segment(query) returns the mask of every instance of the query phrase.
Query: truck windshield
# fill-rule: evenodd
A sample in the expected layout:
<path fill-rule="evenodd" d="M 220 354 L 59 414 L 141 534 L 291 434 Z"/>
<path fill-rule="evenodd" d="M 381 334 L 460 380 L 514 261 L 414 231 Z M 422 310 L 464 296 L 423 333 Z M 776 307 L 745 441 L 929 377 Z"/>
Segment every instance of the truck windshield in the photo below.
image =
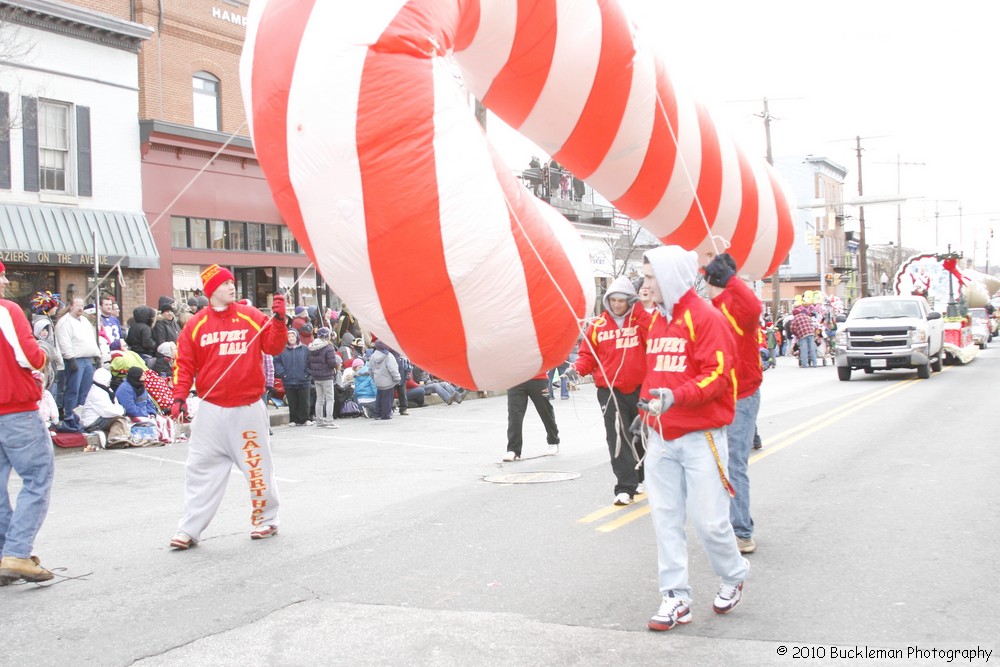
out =
<path fill-rule="evenodd" d="M 903 318 L 918 318 L 923 317 L 918 304 L 911 301 L 862 301 L 857 304 L 852 312 L 852 319 L 862 319 L 875 318 L 880 319 Z"/>

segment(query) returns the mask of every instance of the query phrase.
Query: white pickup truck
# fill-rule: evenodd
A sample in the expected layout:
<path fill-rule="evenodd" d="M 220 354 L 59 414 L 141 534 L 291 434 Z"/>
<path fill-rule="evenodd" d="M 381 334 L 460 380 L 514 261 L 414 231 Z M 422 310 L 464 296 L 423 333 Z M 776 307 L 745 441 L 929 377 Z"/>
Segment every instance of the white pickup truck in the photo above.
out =
<path fill-rule="evenodd" d="M 930 309 L 925 298 L 917 296 L 880 296 L 858 299 L 848 316 L 839 315 L 836 339 L 836 363 L 839 380 L 849 381 L 853 369 L 863 369 L 866 374 L 877 370 L 916 369 L 921 380 L 929 378 L 932 370 L 936 372 L 941 370 L 944 357 L 944 324 L 940 313 Z"/>

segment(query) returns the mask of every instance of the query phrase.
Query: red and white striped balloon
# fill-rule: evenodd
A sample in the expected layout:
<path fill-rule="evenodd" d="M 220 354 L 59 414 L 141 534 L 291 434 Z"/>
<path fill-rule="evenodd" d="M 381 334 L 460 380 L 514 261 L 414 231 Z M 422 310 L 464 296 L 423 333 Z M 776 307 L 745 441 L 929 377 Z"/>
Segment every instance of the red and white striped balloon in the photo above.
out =
<path fill-rule="evenodd" d="M 286 223 L 327 280 L 373 331 L 425 369 L 468 388 L 508 387 L 562 361 L 578 335 L 577 320 L 588 315 L 594 292 L 589 259 L 575 230 L 558 212 L 528 194 L 490 147 L 455 76 L 457 67 L 467 88 L 484 104 L 665 242 L 701 250 L 711 246 L 709 234 L 724 239 L 743 272 L 763 276 L 777 269 L 792 243 L 791 209 L 766 162 L 752 162 L 718 132 L 704 109 L 675 90 L 657 57 L 637 38 L 621 7 L 612 0 L 372 0 L 361 4 L 310 0 L 253 0 L 241 70 L 246 106 L 256 152 Z"/>

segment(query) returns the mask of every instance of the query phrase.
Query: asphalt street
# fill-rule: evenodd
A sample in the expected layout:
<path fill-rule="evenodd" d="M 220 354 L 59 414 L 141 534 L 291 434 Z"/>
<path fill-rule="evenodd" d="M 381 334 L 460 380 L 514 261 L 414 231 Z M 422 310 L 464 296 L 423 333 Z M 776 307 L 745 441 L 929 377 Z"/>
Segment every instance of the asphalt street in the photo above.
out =
<path fill-rule="evenodd" d="M 851 382 L 839 382 L 832 367 L 800 370 L 789 357 L 765 375 L 759 428 L 766 447 L 751 458 L 752 502 L 759 544 L 741 606 L 725 617 L 710 612 L 717 582 L 694 535 L 689 533 L 694 622 L 667 633 L 649 633 L 644 625 L 658 605 L 654 535 L 644 499 L 625 509 L 612 506 L 613 479 L 592 384 L 555 403 L 563 446 L 557 456 L 547 456 L 543 427 L 529 407 L 523 462 L 505 463 L 506 400 L 503 396 L 424 408 L 388 422 L 349 420 L 338 430 L 276 426 L 273 441 L 282 502 L 281 533 L 271 540 L 250 542 L 245 481 L 234 472 L 221 509 L 196 550 L 174 553 L 167 545 L 180 513 L 185 446 L 59 455 L 51 511 L 35 546 L 45 565 L 67 577 L 53 586 L 13 585 L 0 590 L 0 635 L 5 639 L 0 664 L 21 665 L 313 665 L 654 665 L 676 660 L 688 665 L 875 664 L 949 664 L 934 651 L 992 649 L 970 661 L 953 655 L 955 665 L 998 662 L 997 558 L 1000 454 L 995 443 L 1000 343 L 966 366 L 952 366 L 922 382 L 912 373 L 856 374 Z"/>

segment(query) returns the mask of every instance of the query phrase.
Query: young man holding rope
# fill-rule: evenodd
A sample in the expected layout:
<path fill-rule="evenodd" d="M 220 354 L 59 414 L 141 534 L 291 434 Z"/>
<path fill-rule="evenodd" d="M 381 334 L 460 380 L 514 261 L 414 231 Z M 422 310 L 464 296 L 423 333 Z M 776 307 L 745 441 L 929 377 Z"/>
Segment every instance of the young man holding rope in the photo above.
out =
<path fill-rule="evenodd" d="M 642 471 L 637 469 L 637 458 L 643 454 L 633 451 L 629 427 L 638 415 L 639 390 L 646 372 L 645 346 L 651 316 L 636 299 L 636 289 L 626 277 L 620 275 L 609 287 L 603 299 L 605 309 L 587 329 L 571 372 L 582 375 L 593 374 L 599 403 L 602 411 L 612 468 L 616 478 L 614 490 L 616 505 L 630 505 L 643 481 Z"/>
<path fill-rule="evenodd" d="M 5 267 L 0 261 L 0 374 L 4 378 L 0 385 L 0 478 L 5 486 L 0 505 L 0 587 L 21 579 L 31 582 L 49 581 L 54 575 L 40 565 L 39 559 L 31 554 L 34 540 L 47 514 L 54 471 L 53 447 L 48 431 L 39 414 L 38 403 L 42 396 L 42 383 L 33 376 L 33 372 L 42 372 L 47 362 L 46 353 L 41 350 L 32 334 L 32 329 L 20 307 L 14 302 L 3 299 L 8 281 L 5 274 Z M 11 509 L 6 487 L 12 468 L 23 482 L 15 508 Z"/>
<path fill-rule="evenodd" d="M 179 337 L 174 379 L 172 417 L 179 419 L 187 415 L 186 401 L 195 379 L 201 402 L 192 426 L 185 472 L 185 513 L 169 546 L 181 550 L 195 546 L 221 503 L 232 465 L 236 465 L 248 479 L 251 498 L 251 539 L 269 538 L 277 533 L 279 501 L 269 446 L 269 416 L 261 397 L 264 391 L 263 353 L 276 355 L 284 348 L 286 337 L 286 304 L 282 294 L 274 294 L 272 305 L 273 317 L 269 318 L 252 306 L 236 303 L 234 278 L 230 270 L 214 265 L 202 272 L 203 292 L 209 299 L 209 307 L 200 311 L 187 322 Z"/>
<path fill-rule="evenodd" d="M 729 450 L 729 476 L 735 491 L 731 504 L 730 517 L 740 553 L 752 553 L 757 549 L 753 537 L 754 523 L 750 513 L 750 486 L 748 472 L 749 456 L 754 444 L 757 417 L 761 401 L 760 388 L 763 377 L 763 368 L 759 352 L 762 340 L 760 326 L 762 307 L 761 301 L 743 281 L 736 276 L 736 262 L 727 252 L 713 257 L 704 269 L 713 303 L 726 318 L 734 334 L 736 356 L 735 365 L 738 392 L 734 419 L 727 429 L 727 438 Z"/>
<path fill-rule="evenodd" d="M 646 345 L 647 373 L 641 390 L 640 415 L 636 421 L 649 430 L 645 462 L 645 478 L 658 549 L 659 587 L 663 598 L 658 611 L 648 622 L 649 630 L 664 631 L 691 621 L 685 517 L 689 513 L 713 569 L 722 581 L 712 609 L 721 615 L 729 612 L 739 603 L 750 564 L 740 555 L 729 519 L 731 487 L 725 477 L 728 454 L 725 426 L 733 420 L 735 407 L 734 342 L 723 315 L 698 295 L 693 288 L 698 269 L 697 255 L 676 246 L 663 246 L 644 253 L 644 282 L 656 303 Z"/>

